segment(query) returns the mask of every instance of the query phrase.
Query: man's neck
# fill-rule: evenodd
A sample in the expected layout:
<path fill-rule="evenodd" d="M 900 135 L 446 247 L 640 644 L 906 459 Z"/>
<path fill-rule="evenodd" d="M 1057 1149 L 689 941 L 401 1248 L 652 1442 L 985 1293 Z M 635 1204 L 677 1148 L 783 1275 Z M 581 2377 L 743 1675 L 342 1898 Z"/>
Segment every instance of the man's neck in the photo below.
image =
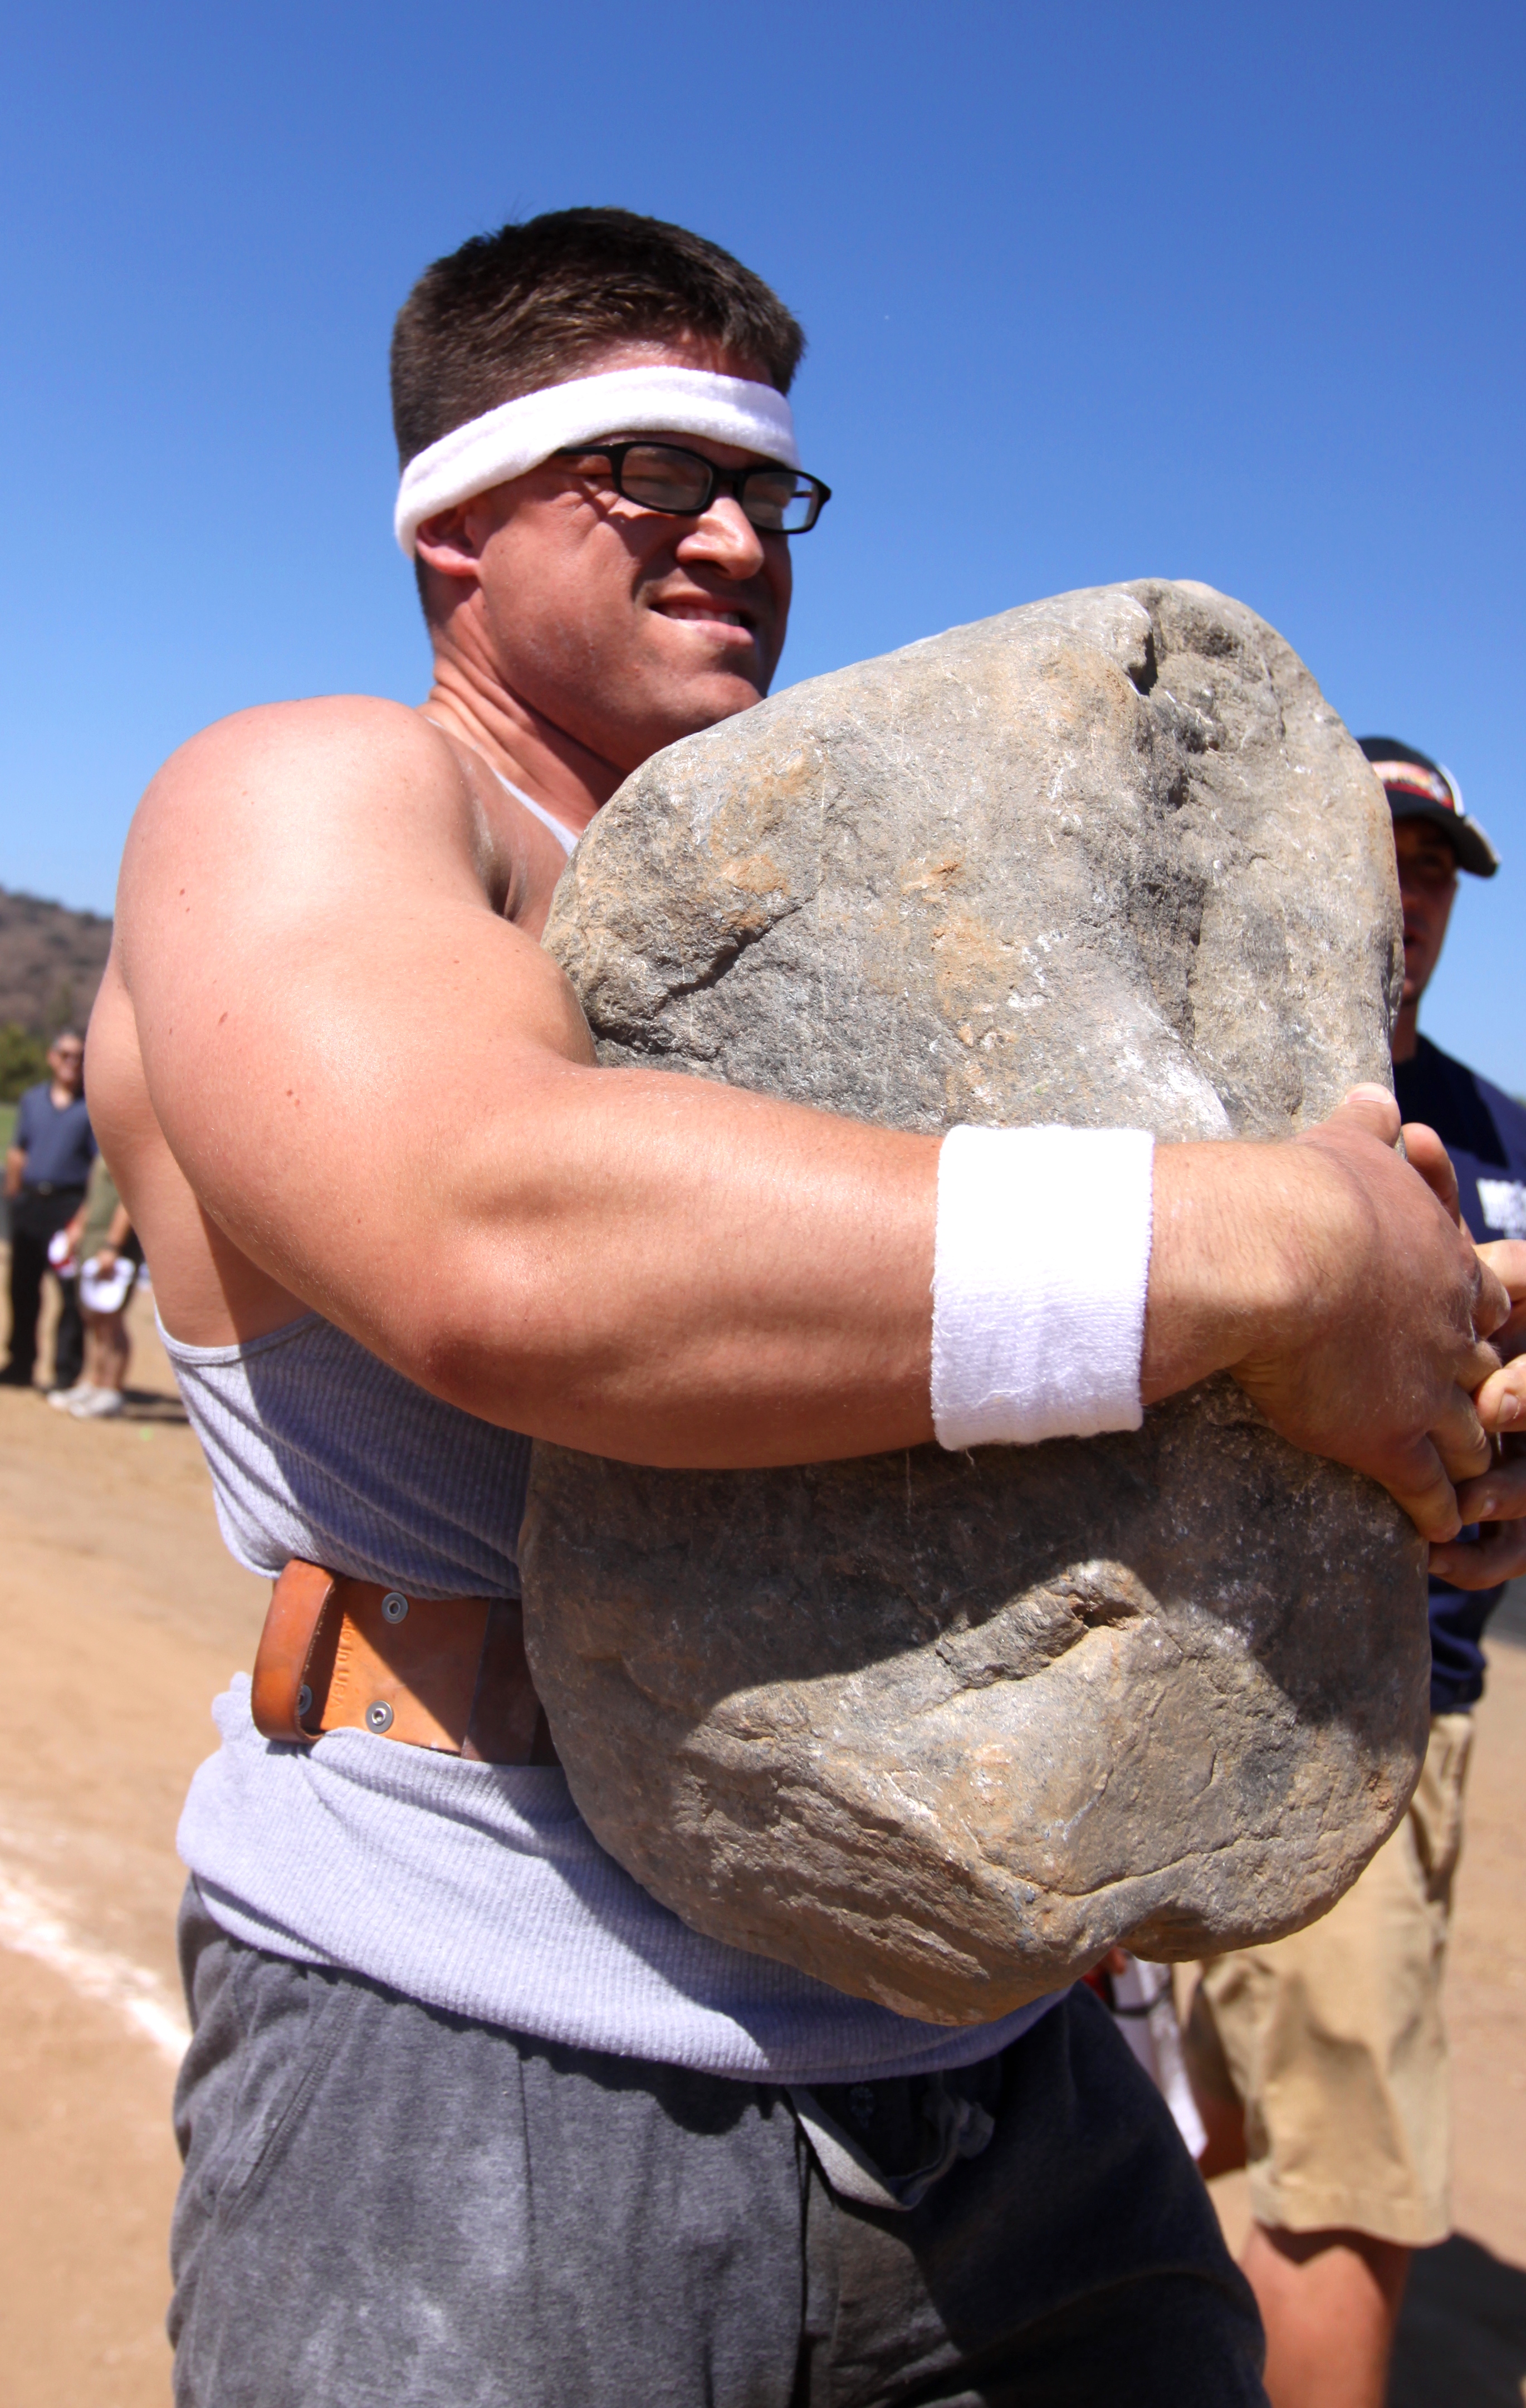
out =
<path fill-rule="evenodd" d="M 430 721 L 482 755 L 499 773 L 539 803 L 572 832 L 581 832 L 623 781 L 623 771 L 596 755 L 502 686 L 478 676 L 470 663 L 437 652 L 433 683 L 421 710 Z"/>
<path fill-rule="evenodd" d="M 50 1083 L 50 1096 L 54 1110 L 65 1111 L 78 1099 L 78 1091 L 55 1079 Z"/>
<path fill-rule="evenodd" d="M 1417 1053 L 1418 1040 L 1418 998 L 1414 1001 L 1403 1004 L 1392 1031 L 1390 1044 L 1391 1059 L 1396 1066 L 1409 1062 Z"/>

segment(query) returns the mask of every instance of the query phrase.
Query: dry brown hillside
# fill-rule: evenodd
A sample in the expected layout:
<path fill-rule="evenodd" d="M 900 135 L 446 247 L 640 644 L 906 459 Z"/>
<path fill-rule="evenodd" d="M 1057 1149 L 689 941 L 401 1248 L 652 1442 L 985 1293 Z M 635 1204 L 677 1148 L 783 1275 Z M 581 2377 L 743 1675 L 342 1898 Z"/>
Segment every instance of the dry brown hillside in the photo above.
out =
<path fill-rule="evenodd" d="M 112 922 L 92 912 L 72 910 L 57 903 L 0 888 L 0 1026 L 15 1025 L 36 1037 L 50 1037 L 66 1024 L 83 1026 L 98 987 L 110 943 Z"/>

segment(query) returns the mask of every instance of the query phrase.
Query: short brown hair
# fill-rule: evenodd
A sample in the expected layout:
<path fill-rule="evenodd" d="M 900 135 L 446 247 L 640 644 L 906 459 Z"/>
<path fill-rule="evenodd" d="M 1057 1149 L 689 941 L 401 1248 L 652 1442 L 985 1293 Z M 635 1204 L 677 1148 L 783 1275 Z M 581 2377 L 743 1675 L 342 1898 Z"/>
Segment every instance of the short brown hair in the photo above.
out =
<path fill-rule="evenodd" d="M 717 245 L 681 227 L 613 208 L 583 208 L 549 213 L 473 238 L 426 269 L 396 321 L 391 363 L 394 421 L 401 466 L 446 434 L 510 398 L 567 379 L 619 341 L 695 334 L 712 337 L 756 367 L 780 392 L 787 392 L 806 344 L 801 327 L 767 285 Z"/>

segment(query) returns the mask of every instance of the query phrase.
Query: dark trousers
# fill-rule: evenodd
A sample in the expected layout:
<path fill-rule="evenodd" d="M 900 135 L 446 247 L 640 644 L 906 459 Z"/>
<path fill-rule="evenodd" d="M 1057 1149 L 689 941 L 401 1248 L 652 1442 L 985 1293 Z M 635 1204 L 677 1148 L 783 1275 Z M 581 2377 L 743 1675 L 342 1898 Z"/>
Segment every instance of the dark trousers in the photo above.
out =
<path fill-rule="evenodd" d="M 185 2408 L 1265 2408 L 1260 2327 L 1248 2287 L 1223 2248 L 1213 2206 L 1164 2107 L 1093 1995 L 1080 1987 L 1001 2056 L 963 2073 L 799 2094 L 546 2042 L 429 2009 L 353 1974 L 295 1964 L 227 1938 L 191 1892 L 181 1923 L 182 1959 L 194 2029 L 176 2103 L 185 2170 L 173 2231 L 175 2399 Z M 928 2159 L 929 2111 L 957 2090 L 978 2145 L 949 2153 L 909 2211 L 871 2207 L 832 2186 L 809 2134 L 813 2114 L 847 2130 L 892 2178 Z"/>
<path fill-rule="evenodd" d="M 43 1279 L 50 1271 L 48 1243 L 77 1213 L 84 1194 L 81 1188 L 56 1188 L 47 1195 L 24 1188 L 10 1205 L 9 1302 L 11 1315 L 7 1376 L 19 1383 L 31 1381 L 35 1369 Z M 72 1278 L 58 1280 L 63 1308 L 55 1335 L 52 1385 L 67 1389 L 79 1382 L 83 1361 L 83 1327 L 78 1301 L 78 1281 Z"/>

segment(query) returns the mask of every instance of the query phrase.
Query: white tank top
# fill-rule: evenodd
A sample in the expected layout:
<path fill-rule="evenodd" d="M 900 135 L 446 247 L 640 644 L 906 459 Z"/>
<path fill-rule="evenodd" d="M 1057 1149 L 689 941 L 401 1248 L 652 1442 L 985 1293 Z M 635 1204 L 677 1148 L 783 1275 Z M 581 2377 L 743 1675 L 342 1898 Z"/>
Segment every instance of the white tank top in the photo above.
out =
<path fill-rule="evenodd" d="M 576 836 L 525 793 L 495 769 L 494 773 L 508 792 L 560 841 L 569 857 L 579 839 Z"/>

